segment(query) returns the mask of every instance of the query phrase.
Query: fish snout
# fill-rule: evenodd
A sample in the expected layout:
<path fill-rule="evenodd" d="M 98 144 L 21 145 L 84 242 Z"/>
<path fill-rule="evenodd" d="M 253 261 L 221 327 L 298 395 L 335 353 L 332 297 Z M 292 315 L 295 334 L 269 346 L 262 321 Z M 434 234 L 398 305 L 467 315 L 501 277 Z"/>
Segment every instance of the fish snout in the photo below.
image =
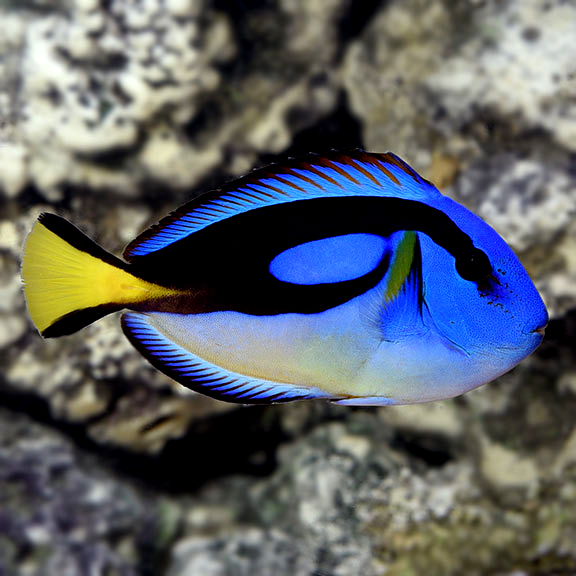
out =
<path fill-rule="evenodd" d="M 532 333 L 536 333 L 542 336 L 542 338 L 545 334 L 547 324 L 544 325 L 532 331 Z"/>
<path fill-rule="evenodd" d="M 536 328 L 525 330 L 522 332 L 527 335 L 532 335 L 532 334 L 540 336 L 542 339 L 544 336 L 548 323 L 546 320 L 546 322 L 542 324 Z"/>

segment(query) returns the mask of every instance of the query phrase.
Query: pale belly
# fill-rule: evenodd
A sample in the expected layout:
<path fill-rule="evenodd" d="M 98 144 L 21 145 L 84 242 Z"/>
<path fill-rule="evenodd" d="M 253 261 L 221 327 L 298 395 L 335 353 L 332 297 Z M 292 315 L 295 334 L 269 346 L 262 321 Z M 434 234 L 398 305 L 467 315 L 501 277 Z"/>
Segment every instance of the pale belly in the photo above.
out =
<path fill-rule="evenodd" d="M 393 403 L 415 403 L 451 397 L 481 385 L 487 381 L 485 370 L 475 371 L 475 359 L 452 345 L 425 323 L 416 328 L 407 328 L 406 335 L 393 341 L 386 340 L 371 315 L 371 295 L 365 295 L 340 306 L 318 314 L 286 314 L 274 316 L 251 316 L 235 312 L 221 312 L 193 315 L 154 313 L 150 315 L 150 323 L 169 338 L 193 354 L 228 371 L 263 380 L 318 388 L 334 396 L 385 397 Z"/>
<path fill-rule="evenodd" d="M 182 347 L 205 360 L 232 372 L 265 380 L 318 387 L 332 394 L 351 394 L 358 375 L 377 350 L 380 343 L 377 331 L 371 328 L 369 320 L 365 316 L 362 298 L 357 298 L 345 304 L 318 314 L 285 314 L 273 316 L 251 316 L 235 312 L 217 312 L 205 314 L 185 315 L 155 313 L 150 315 L 152 325 Z"/>

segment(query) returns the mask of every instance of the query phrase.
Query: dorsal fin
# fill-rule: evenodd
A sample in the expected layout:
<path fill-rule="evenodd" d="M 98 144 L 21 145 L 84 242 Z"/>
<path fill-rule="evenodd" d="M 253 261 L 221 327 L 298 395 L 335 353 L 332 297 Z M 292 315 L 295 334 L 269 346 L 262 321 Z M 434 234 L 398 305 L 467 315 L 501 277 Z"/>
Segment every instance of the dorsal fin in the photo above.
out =
<path fill-rule="evenodd" d="M 202 195 L 185 204 L 141 234 L 129 244 L 124 253 L 127 261 L 155 252 L 211 224 L 253 209 L 292 201 L 324 197 L 359 196 L 375 196 L 394 197 L 425 202 L 440 195 L 438 190 L 392 153 L 377 154 L 358 150 L 344 153 L 334 152 L 324 155 L 314 154 L 265 167 L 228 183 L 219 190 Z"/>

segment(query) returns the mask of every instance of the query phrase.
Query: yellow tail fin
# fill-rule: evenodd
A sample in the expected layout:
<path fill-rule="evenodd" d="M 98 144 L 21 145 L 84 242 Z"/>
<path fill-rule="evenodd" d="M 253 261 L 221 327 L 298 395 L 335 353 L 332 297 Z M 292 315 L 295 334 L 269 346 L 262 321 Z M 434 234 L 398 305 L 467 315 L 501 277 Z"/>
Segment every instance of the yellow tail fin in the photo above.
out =
<path fill-rule="evenodd" d="M 30 316 L 40 333 L 46 337 L 58 336 L 74 332 L 107 314 L 133 304 L 168 295 L 172 290 L 147 282 L 130 274 L 126 269 L 126 264 L 103 249 L 66 220 L 52 214 L 44 213 L 39 217 L 26 241 L 22 264 L 22 275 L 25 295 Z"/>

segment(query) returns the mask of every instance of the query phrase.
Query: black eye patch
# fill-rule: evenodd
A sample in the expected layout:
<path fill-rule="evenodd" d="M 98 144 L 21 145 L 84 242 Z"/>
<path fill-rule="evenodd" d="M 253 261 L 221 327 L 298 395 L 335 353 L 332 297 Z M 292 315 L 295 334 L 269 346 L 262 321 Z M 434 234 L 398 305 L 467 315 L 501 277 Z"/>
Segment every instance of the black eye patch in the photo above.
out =
<path fill-rule="evenodd" d="M 456 269 L 459 275 L 464 279 L 468 281 L 472 281 L 478 283 L 483 282 L 492 275 L 492 267 L 487 256 L 483 251 L 473 247 L 472 250 L 466 254 L 459 256 L 456 260 Z"/>

